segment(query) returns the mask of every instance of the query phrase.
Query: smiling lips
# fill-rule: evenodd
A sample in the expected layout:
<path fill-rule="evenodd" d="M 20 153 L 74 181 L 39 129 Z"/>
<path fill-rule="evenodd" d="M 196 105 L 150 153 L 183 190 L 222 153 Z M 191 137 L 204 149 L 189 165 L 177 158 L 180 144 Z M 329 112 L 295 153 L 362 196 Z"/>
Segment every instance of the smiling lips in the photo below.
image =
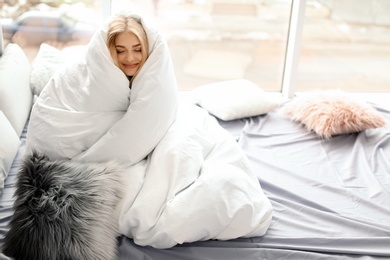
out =
<path fill-rule="evenodd" d="M 124 64 L 122 65 L 126 68 L 131 69 L 138 67 L 139 64 L 137 63 L 133 64 Z"/>

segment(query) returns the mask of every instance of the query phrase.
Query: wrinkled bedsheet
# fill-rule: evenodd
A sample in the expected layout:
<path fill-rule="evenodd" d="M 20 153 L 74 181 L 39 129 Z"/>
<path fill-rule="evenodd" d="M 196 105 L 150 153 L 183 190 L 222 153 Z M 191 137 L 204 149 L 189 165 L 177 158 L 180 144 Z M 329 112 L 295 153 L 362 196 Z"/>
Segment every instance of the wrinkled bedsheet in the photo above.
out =
<path fill-rule="evenodd" d="M 274 218 L 266 237 L 252 239 L 252 242 L 265 248 L 286 251 L 286 258 L 298 256 L 307 251 L 325 254 L 333 254 L 338 257 L 379 257 L 390 259 L 390 126 L 368 130 L 358 133 L 335 136 L 329 140 L 322 139 L 312 132 L 308 132 L 301 124 L 291 122 L 280 109 L 261 117 L 252 118 L 248 120 L 240 138 L 240 145 L 246 152 L 266 194 L 270 199 L 275 211 Z M 390 111 L 374 105 L 386 118 L 390 123 Z M 327 259 L 319 254 L 319 259 Z M 316 256 L 308 259 L 318 259 Z"/>

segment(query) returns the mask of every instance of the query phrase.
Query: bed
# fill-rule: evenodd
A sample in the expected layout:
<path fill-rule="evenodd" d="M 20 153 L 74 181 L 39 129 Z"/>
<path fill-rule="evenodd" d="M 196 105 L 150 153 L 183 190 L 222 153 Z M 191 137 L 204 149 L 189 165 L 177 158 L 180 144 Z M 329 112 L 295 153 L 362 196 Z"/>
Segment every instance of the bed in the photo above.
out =
<path fill-rule="evenodd" d="M 221 125 L 232 133 L 248 156 L 254 168 L 265 193 L 270 199 L 274 208 L 273 221 L 265 236 L 227 241 L 210 241 L 190 243 L 163 250 L 135 245 L 132 240 L 122 235 L 119 239 L 119 259 L 263 259 L 390 259 L 390 199 L 389 128 L 368 131 L 356 134 L 340 135 L 329 140 L 325 140 L 308 131 L 302 125 L 289 121 L 278 109 L 264 115 L 230 121 L 220 121 Z M 25 139 L 27 128 L 27 124 L 20 137 L 21 143 L 8 175 L 0 200 L 1 209 L 0 220 L 0 243 L 8 229 L 7 225 L 12 215 L 13 196 L 19 161 L 23 153 Z M 390 111 L 377 107 L 386 118 L 390 120 Z M 2 255 L 0 259 L 8 259 Z"/>
<path fill-rule="evenodd" d="M 388 259 L 390 255 L 390 207 L 389 188 L 390 184 L 389 153 L 389 129 L 362 133 L 338 136 L 329 140 L 324 140 L 309 132 L 301 125 L 292 123 L 277 110 L 264 115 L 226 122 L 221 121 L 221 125 L 231 131 L 247 154 L 258 175 L 259 181 L 274 207 L 273 221 L 266 235 L 262 237 L 224 241 L 210 241 L 179 245 L 171 249 L 165 250 L 137 246 L 129 239 L 123 236 L 119 238 L 119 259 Z M 7 229 L 7 224 L 12 216 L 13 194 L 15 190 L 15 182 L 20 158 L 23 154 L 27 126 L 21 134 L 21 143 L 8 175 L 0 200 L 1 210 L 0 234 L 3 238 Z M 378 107 L 383 115 L 390 119 L 390 111 Z"/>
<path fill-rule="evenodd" d="M 264 236 L 226 240 L 211 240 L 180 244 L 168 249 L 158 249 L 153 247 L 137 245 L 132 239 L 122 235 L 118 239 L 118 259 L 176 259 L 180 260 L 217 259 L 225 260 L 244 259 L 390 259 L 390 128 L 387 124 L 349 133 L 337 133 L 330 136 L 321 136 L 313 130 L 309 130 L 301 121 L 292 119 L 286 112 L 286 107 L 294 102 L 289 100 L 260 106 L 258 115 L 252 115 L 249 107 L 242 109 L 243 104 L 250 104 L 255 95 L 243 91 L 250 100 L 237 99 L 237 86 L 250 85 L 247 81 L 219 83 L 194 92 L 194 100 L 186 94 L 181 97 L 182 102 L 194 103 L 209 112 L 211 117 L 232 135 L 246 155 L 265 194 L 269 199 L 273 208 L 272 223 Z M 0 107 L 6 116 L 2 118 L 2 142 L 12 139 L 11 157 L 1 159 L 10 162 L 4 164 L 4 185 L 0 197 L 0 245 L 2 245 L 12 217 L 17 175 L 24 152 L 28 127 L 29 113 L 34 98 L 30 88 L 30 68 L 20 73 L 19 83 L 13 86 L 19 90 L 13 93 L 12 100 Z M 385 122 L 390 121 L 390 110 L 381 104 L 368 103 L 371 112 L 377 112 Z M 222 97 L 218 88 L 232 86 L 231 92 L 236 94 L 234 100 L 239 100 L 239 110 L 246 113 L 237 113 L 237 108 L 232 108 L 234 101 Z M 205 92 L 209 98 L 216 94 L 224 103 L 217 109 L 207 100 L 200 98 Z M 20 71 L 21 63 L 27 67 L 28 61 L 20 57 L 23 54 L 14 50 L 12 61 Z M 9 92 L 2 87 L 1 96 Z M 4 66 L 3 70 L 10 70 L 13 66 Z M 8 259 L 5 255 L 0 254 L 0 259 Z M 10 75 L 8 71 L 1 75 Z M 267 94 L 267 100 L 273 99 Z M 225 114 L 226 110 L 234 113 Z"/>

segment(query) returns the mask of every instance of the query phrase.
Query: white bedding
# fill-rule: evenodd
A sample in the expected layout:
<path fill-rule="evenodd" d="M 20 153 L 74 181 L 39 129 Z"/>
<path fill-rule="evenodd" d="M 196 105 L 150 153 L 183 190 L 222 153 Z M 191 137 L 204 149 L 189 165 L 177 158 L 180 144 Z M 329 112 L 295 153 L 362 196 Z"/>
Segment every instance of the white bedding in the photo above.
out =
<path fill-rule="evenodd" d="M 135 243 L 160 248 L 168 248 L 181 243 L 211 239 L 229 239 L 248 236 L 261 236 L 267 231 L 272 217 L 272 207 L 249 166 L 247 159 L 234 140 L 205 110 L 194 105 L 178 103 L 176 82 L 168 48 L 157 31 L 141 19 L 147 33 L 150 47 L 148 60 L 134 81 L 130 93 L 128 79 L 113 63 L 106 47 L 106 29 L 99 30 L 89 44 L 86 56 L 55 75 L 44 89 L 34 105 L 31 116 L 27 138 L 27 153 L 35 149 L 46 154 L 53 159 L 64 158 L 87 162 L 115 160 L 126 166 L 127 195 L 121 206 L 120 232 L 134 239 Z"/>
<path fill-rule="evenodd" d="M 271 221 L 271 207 L 260 186 L 256 177 L 251 171 L 248 161 L 237 145 L 234 139 L 204 110 L 195 106 L 189 106 L 181 105 L 179 111 L 178 118 L 148 159 L 129 169 L 129 191 L 120 221 L 121 233 L 133 238 L 138 245 L 150 245 L 160 248 L 171 247 L 178 243 L 212 239 L 230 239 L 240 237 L 262 236 L 266 231 Z"/>

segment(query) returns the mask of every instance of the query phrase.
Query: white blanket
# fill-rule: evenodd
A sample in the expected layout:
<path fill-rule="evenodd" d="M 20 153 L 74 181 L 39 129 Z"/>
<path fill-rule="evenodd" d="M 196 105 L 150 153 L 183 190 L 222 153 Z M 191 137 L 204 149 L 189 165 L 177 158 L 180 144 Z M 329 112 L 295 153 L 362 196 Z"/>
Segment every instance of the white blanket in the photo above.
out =
<path fill-rule="evenodd" d="M 127 194 L 121 206 L 120 232 L 133 239 L 138 245 L 147 245 L 159 248 L 168 248 L 181 243 L 212 239 L 231 239 L 239 237 L 260 236 L 267 232 L 272 216 L 272 207 L 251 170 L 247 159 L 233 138 L 203 109 L 189 104 L 179 104 L 174 73 L 168 49 L 157 30 L 140 18 L 147 33 L 150 47 L 148 60 L 134 81 L 130 92 L 128 79 L 113 63 L 106 45 L 106 26 L 95 34 L 89 45 L 85 56 L 54 76 L 42 92 L 33 107 L 27 138 L 27 153 L 35 149 L 46 154 L 52 159 L 67 158 L 80 161 L 97 162 L 114 160 L 124 165 L 127 182 Z"/>

